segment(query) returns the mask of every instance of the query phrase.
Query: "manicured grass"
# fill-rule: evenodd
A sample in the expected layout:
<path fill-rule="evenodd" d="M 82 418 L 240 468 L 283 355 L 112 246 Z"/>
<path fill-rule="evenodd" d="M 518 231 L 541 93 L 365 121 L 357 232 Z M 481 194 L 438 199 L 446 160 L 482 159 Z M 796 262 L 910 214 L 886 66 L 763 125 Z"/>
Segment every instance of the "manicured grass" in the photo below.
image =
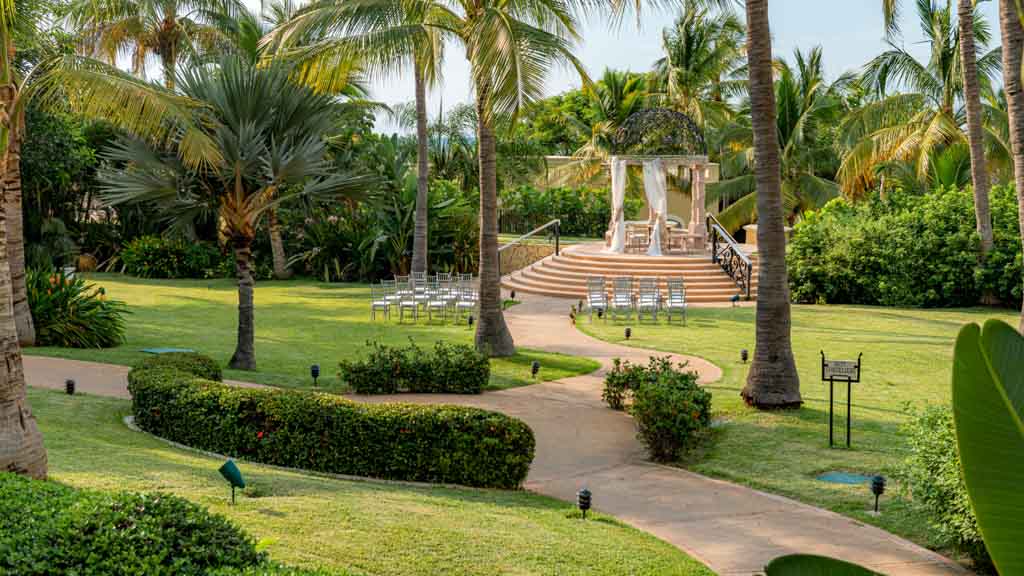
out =
<path fill-rule="evenodd" d="M 866 513 L 873 499 L 867 487 L 829 484 L 813 479 L 819 473 L 836 470 L 888 475 L 907 452 L 906 442 L 898 427 L 906 420 L 906 407 L 949 402 L 953 343 L 961 325 L 996 317 L 1015 323 L 1017 316 L 1010 311 L 991 309 L 949 310 L 916 310 L 843 306 L 793 306 L 792 337 L 805 405 L 798 411 L 762 412 L 747 408 L 739 397 L 749 367 L 740 362 L 740 350 L 746 348 L 753 356 L 755 308 L 691 308 L 688 327 L 633 323 L 632 339 L 624 341 L 624 323 L 581 322 L 578 326 L 585 332 L 607 340 L 639 347 L 705 357 L 725 370 L 722 381 L 712 384 L 714 417 L 725 421 L 703 460 L 688 466 L 698 472 L 736 481 L 830 509 L 882 527 L 925 544 L 929 543 L 927 520 L 912 509 L 893 484 L 882 500 L 883 515 L 875 518 Z M 820 380 L 820 353 L 823 349 L 830 359 L 854 359 L 863 352 L 862 383 L 853 385 L 852 449 L 829 449 L 827 440 L 828 386 Z M 837 441 L 844 442 L 846 388 L 837 384 Z"/>
<path fill-rule="evenodd" d="M 230 506 L 230 491 L 217 471 L 220 460 L 174 448 L 147 435 L 129 430 L 121 419 L 131 411 L 127 401 L 30 389 L 29 401 L 41 427 L 49 455 L 51 479 L 78 487 L 110 490 L 161 491 L 178 494 L 230 518 L 266 544 L 273 559 L 306 567 L 322 567 L 354 574 L 396 575 L 474 575 L 478 574 L 703 575 L 712 573 L 671 545 L 602 515 L 581 522 L 571 504 L 525 492 L 405 486 L 375 482 L 345 481 L 246 464 L 239 465 L 250 486 L 240 495 L 237 505 Z"/>
<path fill-rule="evenodd" d="M 226 370 L 226 378 L 287 387 L 312 387 L 309 368 L 314 363 L 322 366 L 321 388 L 332 392 L 343 389 L 337 377 L 337 361 L 363 356 L 367 340 L 404 347 L 412 338 L 420 347 L 430 347 L 439 340 L 472 344 L 474 329 L 467 324 L 457 325 L 436 322 L 429 326 L 424 318 L 417 324 L 370 320 L 368 286 L 297 281 L 257 283 L 255 294 L 256 350 L 257 372 Z M 209 355 L 225 366 L 235 348 L 237 319 L 237 289 L 233 280 L 149 280 L 110 274 L 94 274 L 89 279 L 105 288 L 109 298 L 127 302 L 129 311 L 126 345 L 111 349 L 91 349 L 33 348 L 27 353 L 127 365 L 131 365 L 144 355 L 143 348 L 162 347 L 190 348 Z M 491 390 L 531 384 L 530 363 L 539 359 L 544 367 L 544 378 L 551 380 L 587 373 L 600 367 L 592 360 L 522 349 L 516 357 L 492 360 Z"/>

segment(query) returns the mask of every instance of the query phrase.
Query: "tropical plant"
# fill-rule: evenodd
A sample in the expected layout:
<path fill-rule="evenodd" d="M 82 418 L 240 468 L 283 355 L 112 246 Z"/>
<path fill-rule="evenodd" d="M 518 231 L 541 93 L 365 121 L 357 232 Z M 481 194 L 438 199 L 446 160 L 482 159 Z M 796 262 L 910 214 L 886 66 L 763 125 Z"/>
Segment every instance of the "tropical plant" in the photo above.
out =
<path fill-rule="evenodd" d="M 835 159 L 829 127 L 838 122 L 845 108 L 842 94 L 850 78 L 844 76 L 831 83 L 825 81 L 821 47 L 815 47 L 806 55 L 798 49 L 794 54 L 794 65 L 782 59 L 774 61 L 776 79 L 774 83 L 776 132 L 781 155 L 781 180 L 785 218 L 792 224 L 805 211 L 819 208 L 839 194 L 839 187 L 831 178 L 835 171 Z M 751 169 L 756 157 L 752 124 L 749 109 L 717 131 L 718 147 L 725 151 L 722 158 L 723 181 L 708 185 L 707 202 L 709 206 L 728 205 L 717 217 L 730 232 L 734 232 L 746 224 L 757 221 L 757 180 Z"/>
<path fill-rule="evenodd" d="M 309 194 L 326 196 L 358 194 L 368 183 L 365 179 L 329 172 L 324 136 L 331 130 L 334 107 L 332 97 L 298 85 L 291 80 L 293 68 L 277 62 L 260 68 L 237 56 L 227 56 L 216 66 L 197 67 L 179 75 L 176 93 L 139 82 L 129 82 L 110 73 L 101 76 L 133 88 L 149 102 L 172 102 L 191 112 L 155 118 L 157 125 L 137 123 L 141 137 L 170 124 L 170 145 L 154 146 L 133 138 L 120 141 L 104 155 L 110 165 L 101 175 L 106 203 L 115 205 L 145 202 L 157 204 L 178 224 L 203 211 L 219 214 L 221 236 L 234 253 L 239 293 L 238 343 L 229 367 L 252 370 L 255 366 L 253 311 L 252 243 L 263 214 L 286 198 Z M 199 157 L 189 162 L 195 152 Z"/>
<path fill-rule="evenodd" d="M 67 277 L 64 273 L 44 268 L 33 268 L 28 270 L 27 278 L 29 303 L 33 314 L 37 321 L 37 337 L 39 345 L 72 348 L 103 348 L 114 347 L 124 342 L 126 308 L 123 303 L 107 299 L 105 289 L 88 283 L 82 276 Z"/>
<path fill-rule="evenodd" d="M 741 397 L 750 405 L 761 408 L 799 406 L 802 402 L 791 340 L 791 315 L 785 251 L 784 212 L 776 115 L 776 105 L 772 79 L 773 73 L 767 0 L 746 0 L 748 31 L 748 66 L 750 87 L 751 113 L 757 190 L 759 265 L 755 353 Z"/>
<path fill-rule="evenodd" d="M 1024 373 L 1020 369 L 1024 356 L 1024 337 L 1002 321 L 990 320 L 982 327 L 971 323 L 961 330 L 954 349 L 953 382 L 952 386 L 954 419 L 963 477 L 978 526 L 993 562 L 1000 574 L 1018 574 L 1024 571 L 1024 552 L 1019 545 L 1024 536 L 1024 499 L 1018 487 L 1024 482 L 1024 469 L 1019 465 L 1024 457 Z"/>
<path fill-rule="evenodd" d="M 773 559 L 765 568 L 765 576 L 880 576 L 880 574 L 848 562 L 828 557 L 803 554 L 792 554 Z"/>
<path fill-rule="evenodd" d="M 905 49 L 890 39 L 890 48 L 867 64 L 860 79 L 875 99 L 853 111 L 843 119 L 841 144 L 845 151 L 837 178 L 846 194 L 858 198 L 875 184 L 875 166 L 882 162 L 901 160 L 913 163 L 920 177 L 927 174 L 934 150 L 965 139 L 961 126 L 965 120 L 961 104 L 964 94 L 960 52 L 961 34 L 952 21 L 951 0 L 942 5 L 934 0 L 916 0 L 916 9 L 921 30 L 930 48 L 928 62 L 919 61 Z M 978 81 L 983 90 L 991 86 L 991 80 L 1000 70 L 1000 52 L 998 48 L 984 53 L 977 61 Z M 991 37 L 987 21 L 976 11 L 974 15 L 974 36 L 978 49 L 985 50 Z M 891 92 L 898 88 L 906 88 L 906 92 Z"/>

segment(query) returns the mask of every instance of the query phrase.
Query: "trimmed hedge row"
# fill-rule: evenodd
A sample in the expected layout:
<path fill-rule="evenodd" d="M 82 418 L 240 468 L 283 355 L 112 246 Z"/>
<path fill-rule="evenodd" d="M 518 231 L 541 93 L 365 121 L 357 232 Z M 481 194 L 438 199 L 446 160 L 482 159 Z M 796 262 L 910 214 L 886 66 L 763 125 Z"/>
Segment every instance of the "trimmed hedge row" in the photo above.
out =
<path fill-rule="evenodd" d="M 251 568 L 267 566 L 265 554 L 257 551 L 253 540 L 228 520 L 184 499 L 161 493 L 145 494 L 82 491 L 52 482 L 36 481 L 8 473 L 0 473 L 0 562 L 0 573 L 25 576 L 102 574 L 109 575 L 204 575 L 216 570 L 244 571 Z"/>
<path fill-rule="evenodd" d="M 427 352 L 412 343 L 405 348 L 391 347 L 368 341 L 370 351 L 365 359 L 340 362 L 340 377 L 358 394 L 391 394 L 399 392 L 432 393 L 480 394 L 490 379 L 490 366 L 488 358 L 469 345 L 451 344 L 439 341 L 432 352 Z"/>
<path fill-rule="evenodd" d="M 188 352 L 170 352 L 148 356 L 136 363 L 133 367 L 133 371 L 143 371 L 152 369 L 163 368 L 182 371 L 207 380 L 222 381 L 222 369 L 212 358 L 198 353 Z"/>
<path fill-rule="evenodd" d="M 193 447 L 264 463 L 332 473 L 388 479 L 448 483 L 482 487 L 516 488 L 524 481 L 534 456 L 535 442 L 531 429 L 522 421 L 505 415 L 474 408 L 439 405 L 382 404 L 359 404 L 334 395 L 296 391 L 238 388 L 204 380 L 186 372 L 165 368 L 131 371 L 129 381 L 136 424 L 148 432 Z"/>

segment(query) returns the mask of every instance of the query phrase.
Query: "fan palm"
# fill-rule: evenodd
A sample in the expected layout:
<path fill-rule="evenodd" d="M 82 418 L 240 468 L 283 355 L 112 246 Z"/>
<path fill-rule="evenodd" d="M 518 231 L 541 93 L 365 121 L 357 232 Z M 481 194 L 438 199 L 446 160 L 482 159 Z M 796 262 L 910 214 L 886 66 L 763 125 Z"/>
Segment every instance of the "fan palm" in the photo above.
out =
<path fill-rule="evenodd" d="M 239 310 L 237 346 L 228 366 L 238 369 L 255 368 L 252 265 L 251 248 L 261 218 L 282 200 L 299 194 L 350 195 L 358 193 L 366 183 L 363 179 L 332 173 L 325 156 L 325 137 L 332 128 L 335 105 L 331 96 L 294 84 L 292 68 L 276 62 L 259 68 L 239 56 L 226 56 L 219 66 L 202 66 L 179 74 L 176 92 L 118 78 L 110 71 L 111 85 L 125 91 L 130 88 L 149 105 L 174 104 L 163 108 L 168 112 L 135 130 L 137 135 L 152 137 L 153 126 L 168 125 L 169 134 L 159 134 L 162 146 L 136 139 L 122 140 L 105 154 L 110 166 L 100 174 L 104 200 L 111 205 L 147 202 L 160 206 L 174 222 L 183 222 L 203 210 L 217 213 L 221 234 L 234 253 L 238 283 Z M 198 154 L 187 143 L 191 140 L 203 140 L 202 154 Z M 97 110 L 90 103 L 71 100 L 78 109 Z M 113 111 L 106 115 L 124 124 L 125 113 Z M 103 97 L 95 92 L 84 95 L 92 99 Z M 191 114 L 175 114 L 183 108 Z"/>
<path fill-rule="evenodd" d="M 13 304 L 12 278 L 7 246 L 9 237 L 8 220 L 10 206 L 5 202 L 0 202 L 0 352 L 3 356 L 3 371 L 0 380 L 0 470 L 7 470 L 43 479 L 47 473 L 47 456 L 36 421 L 28 405 L 22 359 Z M 13 61 L 15 32 L 17 15 L 15 0 L 0 0 L 0 74 L 0 174 L 6 175 L 11 168 L 10 161 L 11 153 L 16 152 L 19 114 L 16 104 L 18 89 Z"/>
<path fill-rule="evenodd" d="M 784 212 L 790 222 L 805 211 L 820 207 L 839 194 L 838 185 L 830 179 L 836 168 L 827 127 L 838 121 L 844 110 L 842 91 L 850 79 L 844 76 L 832 83 L 825 81 L 820 47 L 816 47 L 806 55 L 799 50 L 795 52 L 793 65 L 781 59 L 774 63 L 776 79 L 774 83 L 776 132 L 781 153 L 781 182 Z M 722 167 L 725 180 L 708 186 L 708 205 L 729 204 L 717 217 L 731 233 L 758 219 L 757 179 L 752 169 L 756 157 L 753 130 L 750 114 L 747 110 L 717 132 L 716 138 L 722 140 L 717 147 L 723 150 Z"/>
<path fill-rule="evenodd" d="M 846 151 L 837 177 L 845 193 L 856 198 L 874 185 L 875 166 L 886 161 L 901 160 L 913 162 L 922 178 L 929 172 L 928 162 L 934 150 L 964 139 L 963 130 L 964 113 L 959 105 L 963 92 L 963 79 L 960 62 L 960 31 L 953 25 L 951 5 L 942 7 L 929 0 L 917 0 L 917 11 L 921 29 L 930 47 L 930 59 L 924 64 L 903 49 L 890 41 L 890 49 L 872 60 L 865 68 L 861 80 L 878 98 L 854 111 L 843 120 L 843 145 Z M 1000 50 L 995 49 L 987 52 L 977 60 L 978 78 L 982 86 L 987 86 L 1000 69 Z M 978 47 L 984 49 L 990 40 L 990 30 L 984 18 L 976 11 L 974 19 L 974 36 Z M 889 94 L 893 88 L 905 88 L 908 92 Z"/>
<path fill-rule="evenodd" d="M 218 29 L 211 23 L 227 14 L 234 18 L 244 10 L 239 0 L 73 0 L 67 8 L 66 21 L 81 36 L 83 45 L 91 56 L 102 57 L 113 65 L 119 56 L 126 55 L 131 58 L 133 73 L 143 77 L 149 56 L 158 58 L 166 87 L 173 88 L 180 59 L 195 55 L 216 44 L 219 40 Z"/>

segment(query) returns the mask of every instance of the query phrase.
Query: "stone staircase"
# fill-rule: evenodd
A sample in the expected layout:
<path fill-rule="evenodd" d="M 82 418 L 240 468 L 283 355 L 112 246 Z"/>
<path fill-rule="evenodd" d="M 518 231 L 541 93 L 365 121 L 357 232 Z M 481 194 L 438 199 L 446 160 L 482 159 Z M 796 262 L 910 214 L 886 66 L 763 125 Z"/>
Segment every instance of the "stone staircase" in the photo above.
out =
<path fill-rule="evenodd" d="M 557 256 L 553 255 L 545 258 L 528 267 L 503 277 L 502 286 L 507 290 L 550 296 L 576 299 L 586 297 L 586 280 L 592 276 L 604 276 L 610 280 L 614 276 L 662 277 L 661 288 L 665 291 L 664 278 L 671 276 L 682 276 L 685 283 L 688 302 L 703 304 L 728 304 L 735 295 L 744 296 L 731 278 L 707 254 L 697 255 L 648 257 L 644 255 L 622 254 L 605 254 L 600 251 L 600 246 L 584 244 L 567 247 Z M 757 258 L 753 255 L 754 270 L 751 299 L 756 298 L 757 275 Z"/>

